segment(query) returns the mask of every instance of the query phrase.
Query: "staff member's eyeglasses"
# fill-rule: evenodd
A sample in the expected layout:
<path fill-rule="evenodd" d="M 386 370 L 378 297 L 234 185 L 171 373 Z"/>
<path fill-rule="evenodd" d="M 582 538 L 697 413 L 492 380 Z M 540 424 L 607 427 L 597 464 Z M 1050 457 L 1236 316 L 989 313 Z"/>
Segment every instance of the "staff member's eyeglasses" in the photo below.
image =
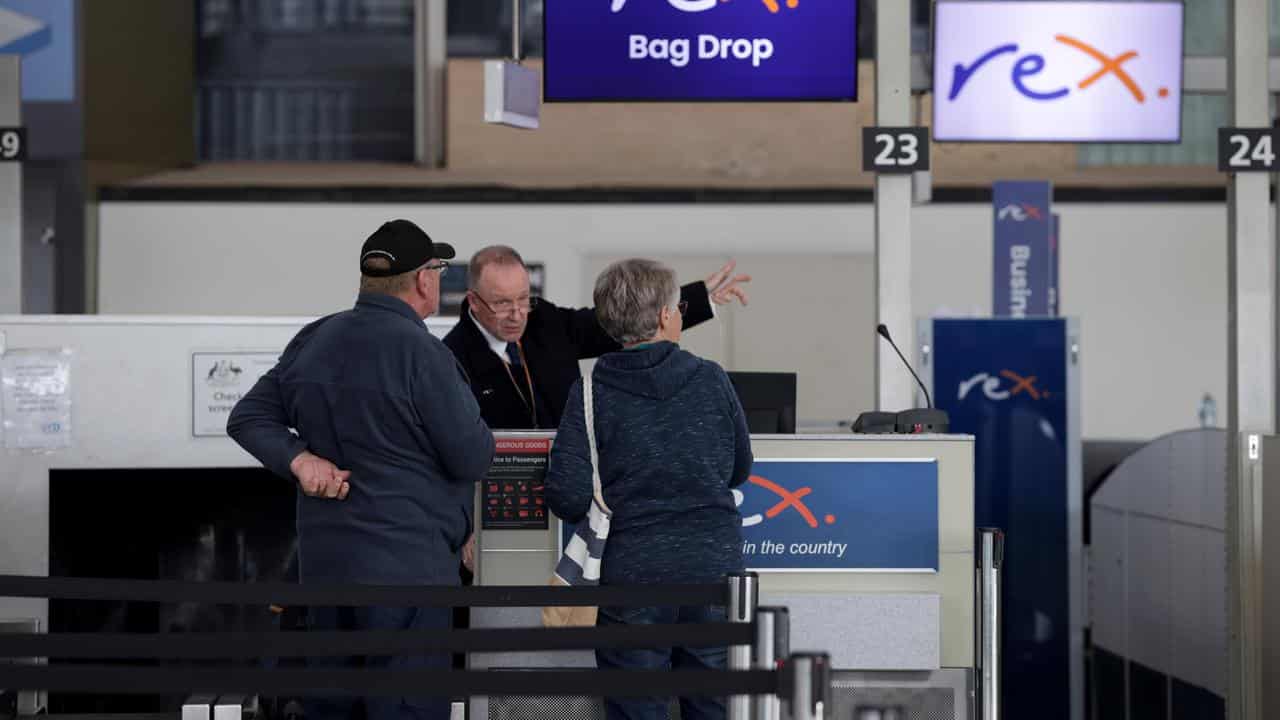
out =
<path fill-rule="evenodd" d="M 496 315 L 503 316 L 512 315 L 519 311 L 527 314 L 537 307 L 537 297 L 522 298 L 517 300 L 503 300 L 491 303 L 473 291 L 472 295 L 490 312 Z"/>

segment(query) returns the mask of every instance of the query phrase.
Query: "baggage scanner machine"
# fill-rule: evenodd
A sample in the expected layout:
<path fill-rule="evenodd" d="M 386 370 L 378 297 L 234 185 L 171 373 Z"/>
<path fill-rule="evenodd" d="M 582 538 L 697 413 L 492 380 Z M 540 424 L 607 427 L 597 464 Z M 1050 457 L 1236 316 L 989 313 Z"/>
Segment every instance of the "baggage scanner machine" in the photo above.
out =
<path fill-rule="evenodd" d="M 851 717 L 859 707 L 896 707 L 912 716 L 961 720 L 973 717 L 975 676 L 975 537 L 973 495 L 973 437 L 952 435 L 756 435 L 751 438 L 755 462 L 750 480 L 734 493 L 742 515 L 746 567 L 760 574 L 760 604 L 789 607 L 791 649 L 820 648 L 831 653 L 837 717 Z M 477 583 L 484 585 L 536 585 L 546 583 L 557 561 L 565 524 L 543 511 L 540 480 L 555 433 L 500 433 L 494 471 L 477 493 Z M 589 718 L 599 712 L 599 704 L 588 699 L 493 697 L 471 699 L 472 719 L 501 720 L 534 716 Z M 588 652 L 473 654 L 468 662 L 476 668 L 593 667 L 595 658 Z M 538 608 L 474 608 L 471 627 L 540 626 Z"/>

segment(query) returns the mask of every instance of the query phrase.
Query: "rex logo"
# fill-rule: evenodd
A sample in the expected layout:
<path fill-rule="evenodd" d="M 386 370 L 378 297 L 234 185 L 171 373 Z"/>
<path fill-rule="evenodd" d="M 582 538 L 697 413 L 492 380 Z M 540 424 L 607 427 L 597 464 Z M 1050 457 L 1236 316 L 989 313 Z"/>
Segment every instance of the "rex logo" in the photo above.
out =
<path fill-rule="evenodd" d="M 789 509 L 799 514 L 810 528 L 819 528 L 819 520 L 813 511 L 802 499 L 814 492 L 811 487 L 805 486 L 790 490 L 767 478 L 757 475 L 750 475 L 748 482 L 771 492 L 779 499 L 762 514 L 758 513 L 743 517 L 742 527 L 751 527 L 763 523 L 766 518 L 771 519 Z M 735 487 L 731 492 L 736 506 L 740 508 L 744 502 L 745 494 Z M 822 521 L 827 525 L 835 525 L 836 517 L 832 514 L 828 513 L 823 515 Z"/>
<path fill-rule="evenodd" d="M 1037 376 L 1029 374 L 1024 375 L 1005 369 L 994 375 L 984 372 L 978 373 L 959 384 L 957 395 L 958 400 L 963 401 L 975 387 L 979 388 L 985 397 L 993 401 L 1001 401 L 1024 393 L 1033 400 L 1047 399 L 1050 395 L 1049 391 L 1037 387 Z M 1005 385 L 1002 381 L 1008 381 L 1009 385 Z"/>
<path fill-rule="evenodd" d="M 952 102 L 960 96 L 970 79 L 977 73 L 1004 55 L 1014 56 L 1010 79 L 1013 88 L 1025 98 L 1036 101 L 1052 101 L 1061 99 L 1077 91 L 1084 91 L 1111 75 L 1126 88 L 1136 103 L 1143 104 L 1148 100 L 1146 93 L 1125 68 L 1125 64 L 1139 58 L 1139 53 L 1131 48 L 1113 55 L 1077 38 L 1064 34 L 1055 34 L 1054 41 L 1081 54 L 1094 61 L 1091 72 L 1080 79 L 1075 86 L 1038 86 L 1034 81 L 1035 76 L 1044 71 L 1048 62 L 1043 53 L 1031 51 L 1019 55 L 1022 48 L 1018 43 L 1001 44 L 980 55 L 969 64 L 954 63 L 947 99 Z M 1155 93 L 1159 98 L 1168 98 L 1170 93 L 1167 87 L 1159 87 Z"/>

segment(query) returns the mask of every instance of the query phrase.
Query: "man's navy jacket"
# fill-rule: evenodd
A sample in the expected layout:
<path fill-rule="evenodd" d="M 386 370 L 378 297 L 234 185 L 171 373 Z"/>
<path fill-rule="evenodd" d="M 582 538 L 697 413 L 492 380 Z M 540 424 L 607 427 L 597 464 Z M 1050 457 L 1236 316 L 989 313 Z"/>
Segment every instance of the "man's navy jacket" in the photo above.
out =
<path fill-rule="evenodd" d="M 302 582 L 325 580 L 378 584 L 459 584 L 459 552 L 472 530 L 474 484 L 486 475 L 494 454 L 494 437 L 482 418 L 462 371 L 449 349 L 428 332 L 422 320 L 407 303 L 387 295 L 361 294 L 354 308 L 308 324 L 290 343 L 277 364 L 235 406 L 228 423 L 228 434 L 269 469 L 292 481 L 290 462 L 305 449 L 351 472 L 349 496 L 341 500 L 297 496 L 297 524 Z"/>

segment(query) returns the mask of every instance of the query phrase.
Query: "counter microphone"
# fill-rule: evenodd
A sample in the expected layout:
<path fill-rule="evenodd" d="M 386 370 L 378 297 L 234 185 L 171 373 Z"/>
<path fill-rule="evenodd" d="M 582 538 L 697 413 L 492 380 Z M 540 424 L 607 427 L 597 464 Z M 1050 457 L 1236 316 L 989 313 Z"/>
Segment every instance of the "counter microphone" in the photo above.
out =
<path fill-rule="evenodd" d="M 949 418 L 946 412 L 935 408 L 927 388 L 891 337 L 886 325 L 880 323 L 877 327 L 877 334 L 888 341 L 922 390 L 927 404 L 927 408 L 915 408 L 901 411 L 896 413 L 879 411 L 862 413 L 853 424 L 853 433 L 900 433 L 904 434 L 945 433 L 949 431 Z"/>

